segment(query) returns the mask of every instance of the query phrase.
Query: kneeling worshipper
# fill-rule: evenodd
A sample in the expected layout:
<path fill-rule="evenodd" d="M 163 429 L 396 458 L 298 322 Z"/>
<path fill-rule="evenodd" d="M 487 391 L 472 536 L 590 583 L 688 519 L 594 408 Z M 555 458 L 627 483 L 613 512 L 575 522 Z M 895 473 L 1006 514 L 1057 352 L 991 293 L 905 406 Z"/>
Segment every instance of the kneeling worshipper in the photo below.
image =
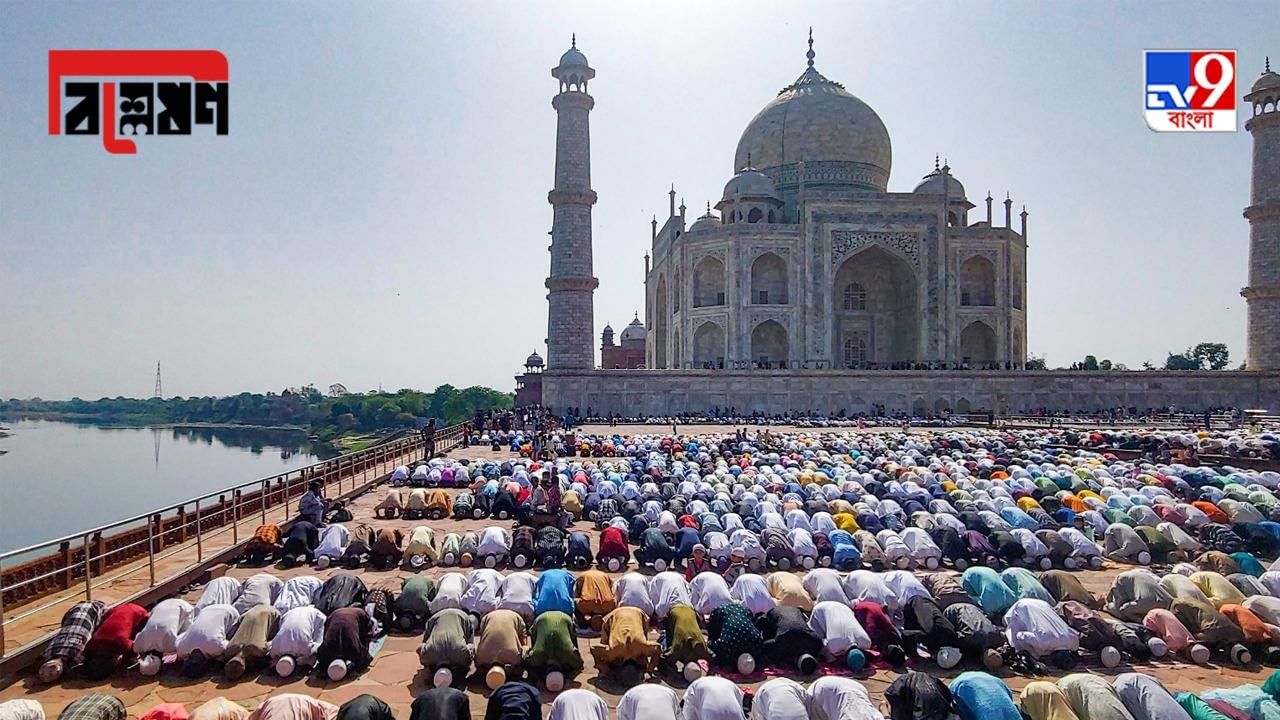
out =
<path fill-rule="evenodd" d="M 199 676 L 207 670 L 212 661 L 222 658 L 241 619 L 240 613 L 231 605 L 209 605 L 198 611 L 188 631 L 179 638 L 176 651 L 178 660 L 183 664 L 182 671 L 185 676 L 191 678 Z"/>
<path fill-rule="evenodd" d="M 1030 720 L 1080 720 L 1073 710 L 1069 700 L 1057 685 L 1048 681 L 1034 681 L 1027 684 L 1021 692 L 1019 705 L 1022 713 Z"/>
<path fill-rule="evenodd" d="M 504 577 L 499 607 L 515 611 L 528 623 L 534 619 L 534 589 L 538 578 L 528 572 L 518 571 L 509 574 Z"/>
<path fill-rule="evenodd" d="M 991 617 L 999 617 L 1013 605 L 1018 599 L 1003 581 L 995 570 L 982 566 L 974 566 L 964 571 L 961 578 L 961 585 L 973 602 Z"/>
<path fill-rule="evenodd" d="M 568 690 L 558 695 L 552 704 L 548 716 L 548 720 L 607 720 L 609 710 L 603 699 L 595 692 L 579 688 Z"/>
<path fill-rule="evenodd" d="M 282 616 L 297 607 L 313 605 L 315 597 L 322 586 L 322 581 L 314 576 L 298 576 L 286 580 L 273 604 Z"/>
<path fill-rule="evenodd" d="M 657 572 L 661 572 L 667 569 L 673 561 L 675 552 L 668 542 L 664 533 L 658 528 L 651 527 L 644 530 L 640 537 L 638 546 L 633 554 L 637 563 L 640 567 L 650 566 Z"/>
<path fill-rule="evenodd" d="M 352 672 L 361 672 L 372 663 L 370 645 L 374 638 L 373 620 L 362 607 L 345 607 L 334 611 L 326 620 L 323 640 L 316 654 L 318 666 L 325 669 L 327 677 L 334 682 L 340 681 Z"/>
<path fill-rule="evenodd" d="M 468 582 L 466 573 L 459 572 L 447 572 L 437 577 L 435 593 L 430 602 L 430 609 L 433 614 L 446 609 L 462 609 L 462 598 L 467 589 Z"/>
<path fill-rule="evenodd" d="M 1087 673 L 1074 673 L 1066 676 L 1058 680 L 1057 685 L 1067 698 L 1076 716 L 1083 720 L 1134 720 L 1114 688 L 1103 676 Z"/>
<path fill-rule="evenodd" d="M 578 649 L 576 628 L 570 614 L 556 610 L 548 610 L 537 615 L 530 632 L 531 645 L 524 658 L 524 667 L 532 677 L 544 678 L 549 691 L 557 692 L 582 671 L 583 663 Z"/>
<path fill-rule="evenodd" d="M 1207 646 L 1197 643 L 1194 636 L 1171 611 L 1159 607 L 1150 611 L 1143 620 L 1144 626 L 1162 640 L 1167 652 L 1184 655 L 1197 664 L 1205 664 L 1210 660 L 1211 652 Z"/>
<path fill-rule="evenodd" d="M 275 524 L 263 524 L 256 529 L 253 536 L 245 548 L 245 556 L 250 564 L 258 566 L 265 565 L 268 559 L 276 556 L 282 548 L 281 541 L 282 532 L 279 526 Z"/>
<path fill-rule="evenodd" d="M 100 601 L 88 601 L 75 604 L 65 612 L 61 619 L 60 628 L 44 650 L 44 661 L 37 674 L 44 683 L 51 683 L 60 679 L 66 669 L 76 666 L 82 661 L 85 647 L 100 624 L 106 613 L 106 605 Z"/>
<path fill-rule="evenodd" d="M 574 580 L 573 575 L 564 569 L 557 568 L 545 571 L 538 577 L 534 587 L 534 613 L 539 616 L 551 610 L 570 616 L 574 613 L 573 591 L 574 587 Z"/>
<path fill-rule="evenodd" d="M 508 681 L 502 685 L 489 696 L 484 720 L 542 720 L 541 695 L 537 688 L 527 683 L 519 681 Z"/>
<path fill-rule="evenodd" d="M 727 668 L 736 668 L 740 674 L 748 675 L 754 672 L 756 666 L 755 655 L 761 652 L 764 640 L 759 629 L 755 626 L 750 611 L 744 606 L 738 603 L 727 603 L 712 612 L 707 623 L 709 643 L 712 652 L 717 662 Z"/>
<path fill-rule="evenodd" d="M 1136 569 L 1123 572 L 1116 576 L 1108 592 L 1104 610 L 1119 619 L 1130 622 L 1141 622 L 1149 611 L 1156 608 L 1169 609 L 1174 598 L 1161 586 L 1160 578 L 1147 569 Z"/>
<path fill-rule="evenodd" d="M 280 554 L 282 564 L 287 568 L 303 562 L 310 563 L 314 560 L 314 552 L 319 543 L 319 532 L 317 526 L 311 522 L 304 520 L 295 521 L 286 534 Z"/>
<path fill-rule="evenodd" d="M 647 632 L 648 617 L 641 610 L 631 607 L 620 607 L 611 612 L 604 618 L 600 643 L 591 646 L 590 650 L 601 673 L 614 672 L 623 684 L 630 686 L 643 681 L 644 675 L 654 669 L 660 650 L 658 645 L 648 639 Z"/>
<path fill-rule="evenodd" d="M 132 603 L 123 603 L 108 610 L 85 647 L 83 671 L 91 680 L 103 681 L 133 657 L 133 640 L 149 619 L 149 612 L 139 605 Z"/>
<path fill-rule="evenodd" d="M 1079 647 L 1085 651 L 1097 653 L 1105 666 L 1114 667 L 1120 660 L 1119 649 L 1122 643 L 1113 626 L 1102 614 L 1074 601 L 1066 601 L 1056 605 L 1056 611 L 1065 623 L 1079 635 Z"/>
<path fill-rule="evenodd" d="M 265 662 L 270 648 L 270 642 L 277 632 L 280 618 L 279 612 L 272 605 L 255 605 L 242 616 L 240 622 L 224 653 L 224 675 L 230 680 L 239 680 L 252 666 Z"/>
<path fill-rule="evenodd" d="M 827 568 L 816 568 L 808 571 L 803 580 L 803 586 L 814 602 L 833 601 L 848 604 L 849 600 L 838 572 Z"/>
<path fill-rule="evenodd" d="M 216 697 L 205 702 L 191 711 L 189 720 L 247 720 L 250 714 L 248 710 L 224 697 Z"/>
<path fill-rule="evenodd" d="M 953 705 L 961 720 L 1022 720 L 1022 716 L 1013 701 L 1011 692 L 1004 681 L 987 673 L 970 671 L 962 673 L 952 681 L 949 687 Z"/>
<path fill-rule="evenodd" d="M 328 568 L 342 557 L 350 541 L 350 533 L 344 525 L 334 524 L 326 527 L 321 534 L 319 543 L 315 551 L 317 568 L 322 570 Z"/>
<path fill-rule="evenodd" d="M 1277 645 L 1271 631 L 1263 620 L 1243 605 L 1228 604 L 1219 608 L 1219 612 L 1234 624 L 1239 627 L 1244 637 L 1244 645 L 1248 647 L 1254 656 L 1262 658 L 1266 664 L 1274 666 L 1280 664 L 1280 649 Z"/>
<path fill-rule="evenodd" d="M 743 708 L 743 692 L 736 684 L 725 678 L 717 676 L 705 676 L 691 683 L 686 691 L 683 702 L 683 720 L 745 720 Z"/>
<path fill-rule="evenodd" d="M 498 608 L 503 580 L 503 576 L 497 570 L 485 568 L 479 568 L 469 571 L 466 591 L 462 594 L 461 603 L 462 609 L 479 617 Z"/>
<path fill-rule="evenodd" d="M 1233 664 L 1244 665 L 1252 662 L 1252 655 L 1244 645 L 1244 636 L 1243 631 L 1209 603 L 1199 599 L 1179 597 L 1173 601 L 1170 610 L 1187 629 L 1193 634 L 1198 642 L 1213 650 L 1224 650 Z"/>
<path fill-rule="evenodd" d="M 505 528 L 491 525 L 483 529 L 479 536 L 477 546 L 477 556 L 481 559 L 480 564 L 489 568 L 496 568 L 498 564 L 506 560 L 511 543 L 511 532 Z"/>
<path fill-rule="evenodd" d="M 402 562 L 411 569 L 418 569 L 438 563 L 439 559 L 433 532 L 431 528 L 424 526 L 417 526 L 411 531 L 402 555 Z"/>
<path fill-rule="evenodd" d="M 410 707 L 409 720 L 471 720 L 470 700 L 466 693 L 453 687 L 434 687 L 423 692 L 416 697 Z"/>
<path fill-rule="evenodd" d="M 650 598 L 653 604 L 653 616 L 659 621 L 663 620 L 670 609 L 677 605 L 691 605 L 691 600 L 688 583 L 680 573 L 668 570 L 657 574 L 650 580 L 649 585 Z"/>
<path fill-rule="evenodd" d="M 699 615 L 706 617 L 720 606 L 733 601 L 730 589 L 722 576 L 713 572 L 707 572 L 696 575 L 690 583 L 692 605 Z"/>
<path fill-rule="evenodd" d="M 780 668 L 795 668 L 803 675 L 810 675 L 817 671 L 817 657 L 824 649 L 824 639 L 811 629 L 802 610 L 795 607 L 783 606 L 770 609 L 758 623 L 763 639 L 763 652 L 773 666 Z"/>
<path fill-rule="evenodd" d="M 380 699 L 372 695 L 366 693 L 357 696 L 339 706 L 336 720 L 394 720 L 394 714 L 390 707 Z"/>
<path fill-rule="evenodd" d="M 931 573 L 926 575 L 921 579 L 921 583 L 933 598 L 940 608 L 944 610 L 951 605 L 956 603 L 971 604 L 971 600 L 955 576 L 943 573 Z"/>
<path fill-rule="evenodd" d="M 335 705 L 300 693 L 286 693 L 268 697 L 250 714 L 248 720 L 336 720 L 339 708 Z"/>
<path fill-rule="evenodd" d="M 364 607 L 366 611 L 374 621 L 374 630 L 375 636 L 380 636 L 388 632 L 395 623 L 394 609 L 401 583 L 398 578 L 387 576 L 381 578 L 367 593 L 364 603 Z"/>
<path fill-rule="evenodd" d="M 520 668 L 527 643 L 527 630 L 523 618 L 515 611 L 504 609 L 498 609 L 485 614 L 481 619 L 475 651 L 475 663 L 478 670 L 485 670 L 485 680 L 491 691 L 505 683 L 508 671 Z"/>
<path fill-rule="evenodd" d="M 837 676 L 825 676 L 817 679 L 808 688 L 808 704 L 811 720 L 884 720 L 883 716 L 872 702 L 864 686 L 856 680 Z"/>
<path fill-rule="evenodd" d="M 160 672 L 164 656 L 176 654 L 178 638 L 187 631 L 194 617 L 194 607 L 186 601 L 178 598 L 169 598 L 156 605 L 143 628 L 134 639 L 133 651 L 139 658 L 139 672 L 145 676 L 154 676 Z"/>
<path fill-rule="evenodd" d="M 1087 590 L 1075 575 L 1061 570 L 1049 570 L 1040 574 L 1039 581 L 1052 597 L 1054 602 L 1072 601 L 1077 602 L 1093 610 L 1099 610 L 1101 603 L 1098 598 Z"/>
<path fill-rule="evenodd" d="M 1228 604 L 1242 604 L 1247 597 L 1224 576 L 1218 573 L 1210 571 L 1199 571 L 1190 576 L 1191 581 L 1215 607 L 1220 608 Z"/>
<path fill-rule="evenodd" d="M 654 683 L 645 683 L 631 688 L 620 698 L 616 712 L 617 720 L 678 720 L 681 716 L 680 699 L 670 688 Z"/>
<path fill-rule="evenodd" d="M 314 606 L 327 615 L 333 614 L 336 610 L 347 607 L 363 605 L 367 595 L 367 589 L 363 581 L 357 576 L 347 573 L 339 573 L 326 579 L 317 593 Z"/>
<path fill-rule="evenodd" d="M 811 611 L 813 607 L 813 600 L 804 586 L 802 579 L 793 573 L 780 571 L 772 573 L 767 578 L 767 587 L 771 596 L 779 606 L 795 607 L 807 612 Z"/>
<path fill-rule="evenodd" d="M 368 565 L 372 569 L 385 571 L 395 566 L 401 559 L 403 555 L 402 545 L 404 540 L 404 533 L 398 528 L 385 527 L 378 530 L 370 549 Z"/>
<path fill-rule="evenodd" d="M 943 611 L 944 616 L 956 631 L 957 645 L 963 654 L 975 658 L 981 658 L 986 667 L 993 670 L 999 667 L 1003 662 L 999 649 L 1005 645 L 1006 639 L 1004 634 L 982 611 L 978 606 L 966 603 L 957 603 L 948 606 Z"/>
<path fill-rule="evenodd" d="M 609 577 L 597 569 L 593 568 L 580 573 L 575 580 L 574 589 L 574 598 L 575 618 L 579 625 L 597 631 L 602 628 L 604 618 L 618 606 Z"/>
<path fill-rule="evenodd" d="M 947 686 L 940 680 L 926 673 L 915 671 L 909 671 L 892 682 L 885 692 L 885 698 L 889 706 L 889 720 L 953 720 L 958 717 L 953 710 L 952 696 Z"/>
<path fill-rule="evenodd" d="M 1125 673 L 1118 676 L 1113 682 L 1113 686 L 1124 705 L 1135 720 L 1192 720 L 1186 711 L 1157 679 L 1147 675 L 1138 673 Z"/>
<path fill-rule="evenodd" d="M 741 574 L 733 583 L 730 590 L 731 596 L 735 601 L 742 604 L 755 615 L 761 615 L 776 607 L 777 603 L 770 594 L 767 580 L 762 576 L 755 574 Z"/>
<path fill-rule="evenodd" d="M 688 605 L 678 605 L 672 608 L 665 619 L 665 627 L 659 643 L 662 653 L 661 660 L 667 667 L 684 671 L 686 680 L 691 682 L 704 674 L 703 664 L 711 659 L 712 654 L 700 627 L 697 613 Z"/>
<path fill-rule="evenodd" d="M 1026 599 L 1017 601 L 1004 616 L 1009 644 L 1016 650 L 1025 653 L 1036 659 L 1048 658 L 1058 668 L 1069 668 L 1074 666 L 1081 637 L 1055 613 L 1053 607 L 1043 600 Z"/>
<path fill-rule="evenodd" d="M 1056 602 L 1054 598 L 1033 573 L 1025 568 L 1013 567 L 1001 571 L 1001 578 L 1010 589 L 1020 599 L 1026 599 L 1031 598 L 1043 600 L 1049 603 Z"/>
<path fill-rule="evenodd" d="M 313 606 L 302 606 L 289 611 L 282 616 L 279 628 L 270 645 L 270 659 L 279 677 L 290 677 L 298 666 L 309 667 L 315 665 L 315 657 L 324 638 L 326 616 Z"/>
<path fill-rule="evenodd" d="M 871 639 L 859 623 L 852 608 L 846 603 L 830 600 L 826 600 L 816 603 L 809 618 L 809 627 L 823 641 L 824 655 L 829 660 L 841 659 L 845 658 L 849 650 L 855 648 L 865 651 L 870 650 L 872 646 Z"/>
<path fill-rule="evenodd" d="M 853 609 L 856 619 L 866 632 L 871 641 L 873 649 L 887 662 L 894 667 L 900 667 L 905 664 L 906 658 L 900 633 L 896 625 L 886 612 L 883 606 L 873 601 L 863 600 L 855 603 Z"/>
<path fill-rule="evenodd" d="M 436 584 L 431 578 L 420 575 L 411 575 L 404 578 L 400 591 L 395 600 L 394 613 L 401 631 L 414 631 L 424 627 L 431 614 L 431 603 L 436 593 Z"/>
<path fill-rule="evenodd" d="M 395 487 L 389 487 L 386 492 L 383 498 L 374 508 L 375 517 L 391 519 L 396 518 L 404 510 L 405 500 L 400 489 Z"/>
<path fill-rule="evenodd" d="M 434 614 L 428 620 L 422 643 L 418 649 L 418 655 L 423 667 L 433 674 L 433 684 L 437 687 L 452 685 L 455 679 L 465 678 L 469 671 L 475 654 L 474 637 L 476 619 L 460 609 L 448 608 Z"/>
<path fill-rule="evenodd" d="M 69 703 L 63 710 L 59 716 L 59 720 L 124 720 L 127 716 L 126 708 L 121 700 L 111 695 L 100 693 L 83 694 Z"/>
<path fill-rule="evenodd" d="M 240 595 L 236 599 L 233 605 L 242 615 L 252 608 L 259 605 L 273 605 L 283 587 L 283 581 L 274 575 L 267 573 L 260 573 L 252 576 L 243 583 Z"/>
<path fill-rule="evenodd" d="M 921 648 L 926 649 L 938 664 L 945 669 L 949 669 L 959 663 L 961 656 L 958 636 L 955 628 L 932 599 L 926 596 L 915 596 L 908 601 L 905 608 L 902 634 L 904 649 L 910 657 L 917 656 Z"/>
<path fill-rule="evenodd" d="M 761 685 L 755 692 L 751 705 L 750 720 L 808 720 L 809 716 L 807 708 L 808 695 L 804 687 L 795 681 L 785 677 L 778 677 L 769 680 Z"/>

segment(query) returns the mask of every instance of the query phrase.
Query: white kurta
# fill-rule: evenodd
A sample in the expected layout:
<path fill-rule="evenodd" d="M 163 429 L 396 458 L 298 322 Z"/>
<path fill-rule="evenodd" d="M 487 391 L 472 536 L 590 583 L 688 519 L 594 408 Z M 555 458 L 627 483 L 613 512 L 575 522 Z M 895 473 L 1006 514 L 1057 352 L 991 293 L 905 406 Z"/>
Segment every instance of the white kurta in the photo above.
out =
<path fill-rule="evenodd" d="M 617 706 L 617 720 L 678 720 L 681 716 L 680 700 L 673 690 L 665 686 L 653 683 L 645 683 L 633 687 L 624 694 Z"/>
<path fill-rule="evenodd" d="M 194 607 L 186 601 L 172 597 L 159 603 L 153 609 L 145 626 L 134 639 L 133 652 L 140 656 L 148 653 L 171 654 L 176 652 L 178 638 L 188 630 L 195 614 Z"/>
<path fill-rule="evenodd" d="M 630 572 L 615 580 L 613 590 L 619 606 L 634 607 L 642 610 L 646 615 L 651 616 L 655 613 L 649 590 L 649 577 L 635 572 Z"/>
<path fill-rule="evenodd" d="M 885 720 L 884 716 L 877 710 L 864 687 L 857 681 L 849 678 L 834 676 L 826 676 L 813 681 L 808 690 L 808 707 L 811 720 Z"/>
<path fill-rule="evenodd" d="M 1010 645 L 1037 658 L 1043 658 L 1058 650 L 1075 651 L 1079 648 L 1079 634 L 1065 623 L 1054 611 L 1053 607 L 1043 600 L 1030 598 L 1017 601 L 1007 612 L 1004 619 L 1007 629 L 1006 633 Z"/>
<path fill-rule="evenodd" d="M 653 577 L 649 583 L 649 592 L 654 610 L 654 616 L 660 620 L 664 619 L 672 607 L 679 605 L 692 605 L 688 583 L 681 574 L 673 571 L 664 571 Z"/>
<path fill-rule="evenodd" d="M 808 696 L 804 687 L 793 680 L 783 677 L 779 677 L 770 680 L 761 685 L 756 692 L 751 711 L 751 720 L 808 720 L 807 700 Z"/>
<path fill-rule="evenodd" d="M 481 616 L 499 607 L 502 586 L 504 581 L 502 575 L 496 570 L 485 568 L 470 570 L 466 590 L 461 599 L 463 609 Z"/>
<path fill-rule="evenodd" d="M 737 602 L 743 604 L 752 614 L 763 614 L 776 607 L 776 601 L 769 592 L 766 579 L 759 575 L 744 572 L 734 583 L 730 591 L 731 597 Z"/>
<path fill-rule="evenodd" d="M 733 601 L 729 587 L 722 576 L 713 572 L 705 572 L 695 575 L 690 585 L 692 606 L 700 614 L 706 616 L 718 608 Z"/>
<path fill-rule="evenodd" d="M 815 568 L 806 574 L 803 582 L 806 590 L 815 602 L 831 601 L 849 604 L 849 600 L 842 584 L 840 574 L 835 570 L 828 568 Z"/>
<path fill-rule="evenodd" d="M 225 604 L 230 606 L 240 597 L 242 590 L 242 584 L 240 580 L 229 576 L 223 576 L 213 580 L 206 586 L 199 599 L 194 606 L 198 614 L 205 606 Z"/>
<path fill-rule="evenodd" d="M 462 598 L 467 589 L 467 575 L 460 572 L 452 572 L 441 575 L 437 580 L 436 593 L 430 602 L 430 609 L 433 614 L 445 609 L 463 609 Z"/>
<path fill-rule="evenodd" d="M 342 557 L 349 542 L 349 532 L 346 527 L 340 524 L 333 524 L 325 528 L 321 535 L 318 548 L 315 553 L 316 557 L 329 557 L 335 559 Z"/>
<path fill-rule="evenodd" d="M 176 650 L 179 659 L 184 659 L 198 650 L 211 659 L 220 658 L 226 649 L 240 619 L 240 614 L 233 606 L 225 604 L 207 605 L 198 613 L 188 629 L 177 641 Z"/>
<path fill-rule="evenodd" d="M 312 605 L 316 595 L 323 583 L 319 578 L 312 576 L 300 576 L 286 580 L 273 605 L 282 616 L 294 608 Z"/>
<path fill-rule="evenodd" d="M 284 656 L 291 656 L 301 664 L 311 664 L 303 661 L 312 658 L 322 642 L 326 617 L 322 612 L 312 606 L 301 606 L 288 611 L 281 619 L 278 633 L 271 639 L 270 654 L 273 661 Z"/>
<path fill-rule="evenodd" d="M 737 685 L 726 678 L 715 676 L 705 676 L 690 684 L 684 696 L 684 720 L 744 720 L 742 705 L 743 693 Z"/>
<path fill-rule="evenodd" d="M 527 619 L 532 619 L 534 611 L 533 591 L 537 578 L 528 572 L 514 572 L 504 577 L 499 604 L 499 608 L 511 610 Z"/>
<path fill-rule="evenodd" d="M 815 605 L 809 619 L 809 628 L 824 640 L 826 650 L 832 657 L 841 658 L 850 648 L 857 647 L 866 651 L 872 647 L 872 643 L 864 628 L 859 623 L 850 605 L 837 601 L 822 601 Z"/>

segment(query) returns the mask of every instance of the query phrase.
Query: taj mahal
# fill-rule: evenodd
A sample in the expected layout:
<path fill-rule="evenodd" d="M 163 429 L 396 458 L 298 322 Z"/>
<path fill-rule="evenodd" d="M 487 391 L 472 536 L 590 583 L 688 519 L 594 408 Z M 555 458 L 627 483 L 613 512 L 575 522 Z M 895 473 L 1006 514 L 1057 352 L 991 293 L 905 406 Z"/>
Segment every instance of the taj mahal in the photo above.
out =
<path fill-rule="evenodd" d="M 1250 221 L 1250 286 L 1241 290 L 1248 303 L 1248 372 L 1076 372 L 1027 370 L 1027 209 L 985 193 L 978 206 L 948 164 L 938 157 L 910 192 L 888 192 L 893 156 L 890 132 L 873 108 L 817 69 L 812 31 L 802 71 L 748 122 L 735 147 L 732 171 L 717 201 L 691 222 L 672 188 L 665 220 L 652 219 L 645 256 L 643 314 L 626 327 L 618 347 L 611 326 L 601 332 L 601 365 L 596 364 L 593 294 L 599 284 L 593 273 L 591 159 L 589 116 L 596 100 L 587 91 L 596 74 L 575 39 L 551 72 L 560 87 L 551 104 L 558 115 L 554 185 L 547 198 L 553 208 L 546 361 L 535 351 L 518 380 L 518 401 L 629 414 L 663 415 L 731 407 L 766 412 L 862 412 L 876 406 L 893 411 L 1015 412 L 1028 410 L 1183 406 L 1280 408 L 1280 202 L 1280 111 L 1274 99 L 1280 76 L 1267 69 L 1245 98 L 1255 109 L 1245 128 L 1254 135 L 1254 198 L 1245 215 Z"/>

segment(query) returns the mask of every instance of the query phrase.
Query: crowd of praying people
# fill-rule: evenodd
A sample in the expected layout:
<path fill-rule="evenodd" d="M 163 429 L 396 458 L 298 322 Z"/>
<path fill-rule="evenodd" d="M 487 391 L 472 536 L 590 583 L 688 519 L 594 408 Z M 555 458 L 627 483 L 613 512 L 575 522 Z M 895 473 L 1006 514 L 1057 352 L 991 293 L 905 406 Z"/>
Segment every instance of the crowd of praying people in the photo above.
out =
<path fill-rule="evenodd" d="M 1237 701 L 1271 706 L 1280 718 L 1276 678 L 1259 689 L 1173 696 L 1152 677 L 1130 672 L 1109 680 L 1074 670 L 1168 659 L 1249 667 L 1280 663 L 1280 472 L 1122 460 L 1065 443 L 1060 432 L 947 430 L 928 434 L 760 431 L 700 435 L 575 436 L 569 446 L 588 450 L 550 460 L 466 461 L 439 458 L 391 472 L 371 520 L 356 523 L 349 509 L 311 489 L 288 528 L 264 524 L 244 548 L 244 565 L 310 565 L 328 575 L 220 577 L 205 584 L 198 599 L 168 598 L 151 608 L 84 602 L 71 607 L 46 650 L 40 680 L 53 683 L 73 668 L 95 682 L 122 672 L 195 678 L 217 671 L 230 681 L 265 671 L 286 678 L 302 671 L 340 682 L 368 670 L 386 633 L 421 635 L 418 657 L 439 698 L 481 676 L 504 718 L 504 702 L 541 709 L 540 687 L 557 694 L 550 717 L 605 718 L 598 694 L 567 689 L 585 669 L 582 639 L 599 675 L 646 694 L 627 718 L 873 718 L 1020 717 L 1009 689 L 991 673 L 1066 674 L 1058 683 L 1034 682 L 1021 694 L 1021 711 L 1035 720 L 1183 717 L 1213 718 Z M 900 673 L 878 708 L 850 675 L 874 669 Z M 1099 596 L 1087 590 L 1079 575 L 1108 565 L 1126 567 Z M 449 519 L 499 520 L 478 531 L 436 532 Z M 915 667 L 971 668 L 947 686 Z M 683 707 L 663 681 L 688 682 Z M 438 718 L 463 706 L 432 700 Z M 737 687 L 776 674 L 752 694 Z M 422 522 L 405 531 L 380 518 Z M 407 570 L 404 578 L 356 571 Z M 434 565 L 448 570 L 434 578 L 419 571 Z"/>

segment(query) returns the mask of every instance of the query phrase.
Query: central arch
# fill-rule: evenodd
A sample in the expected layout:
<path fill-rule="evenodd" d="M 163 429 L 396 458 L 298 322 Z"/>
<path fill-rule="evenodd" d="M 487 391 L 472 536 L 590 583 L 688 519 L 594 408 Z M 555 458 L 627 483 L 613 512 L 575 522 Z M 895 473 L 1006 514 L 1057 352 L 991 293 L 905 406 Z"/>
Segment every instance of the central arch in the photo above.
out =
<path fill-rule="evenodd" d="M 975 321 L 966 326 L 961 333 L 961 356 L 963 360 L 971 365 L 979 365 L 992 363 L 997 360 L 997 344 L 994 330 L 983 321 Z"/>
<path fill-rule="evenodd" d="M 723 263 L 718 259 L 712 256 L 706 256 L 700 260 L 695 268 L 693 278 L 693 307 L 719 306 L 725 304 L 725 268 Z"/>
<path fill-rule="evenodd" d="M 962 263 L 959 270 L 960 306 L 996 306 L 995 295 L 996 278 L 995 265 L 985 257 L 976 255 L 969 258 Z"/>
<path fill-rule="evenodd" d="M 786 329 L 779 323 L 773 320 L 766 320 L 755 327 L 751 334 L 751 359 L 763 367 L 779 368 L 787 366 L 788 358 L 788 335 Z"/>
<path fill-rule="evenodd" d="M 917 278 L 911 265 L 903 258 L 877 245 L 873 245 L 844 260 L 837 270 L 831 287 L 834 295 L 832 305 L 831 356 L 838 363 L 846 359 L 846 346 L 862 344 L 862 358 L 867 362 L 878 363 L 914 362 L 920 359 L 920 319 Z"/>
<path fill-rule="evenodd" d="M 708 321 L 699 326 L 694 332 L 693 341 L 693 361 L 695 369 L 700 368 L 723 368 L 725 359 L 725 333 L 718 323 Z"/>
<path fill-rule="evenodd" d="M 751 303 L 769 305 L 788 304 L 787 267 L 785 261 L 775 253 L 762 253 L 751 265 Z"/>
<path fill-rule="evenodd" d="M 660 369 L 668 367 L 667 354 L 668 314 L 667 289 L 665 277 L 660 275 L 658 281 L 655 296 L 655 308 L 652 334 L 654 338 L 654 368 Z"/>

